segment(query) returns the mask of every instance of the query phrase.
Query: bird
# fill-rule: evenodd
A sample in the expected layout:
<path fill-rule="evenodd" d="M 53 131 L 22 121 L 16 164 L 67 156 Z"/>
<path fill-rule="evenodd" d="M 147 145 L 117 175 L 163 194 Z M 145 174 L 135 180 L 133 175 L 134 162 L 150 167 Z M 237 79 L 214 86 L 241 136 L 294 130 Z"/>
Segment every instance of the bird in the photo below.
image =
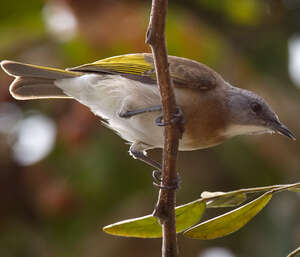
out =
<path fill-rule="evenodd" d="M 1 66 L 4 71 L 15 78 L 9 88 L 11 95 L 16 99 L 20 100 L 66 98 L 74 99 L 86 106 L 108 126 L 124 139 L 130 143 L 129 152 L 134 158 L 139 159 L 156 168 L 161 170 L 161 164 L 147 156 L 147 151 L 154 148 L 163 148 L 164 141 L 162 123 L 162 107 L 159 89 L 157 85 L 154 61 L 152 53 L 137 53 L 111 57 L 72 68 L 62 69 L 52 68 L 6 60 L 1 62 Z M 169 71 L 178 107 L 178 112 L 183 114 L 184 120 L 184 130 L 179 143 L 179 151 L 189 151 L 207 148 L 215 146 L 234 136 L 243 135 L 269 133 L 279 133 L 293 140 L 297 137 L 280 121 L 277 115 L 263 98 L 252 92 L 232 85 L 228 82 L 218 73 L 206 65 L 196 61 L 182 57 L 168 56 Z"/>

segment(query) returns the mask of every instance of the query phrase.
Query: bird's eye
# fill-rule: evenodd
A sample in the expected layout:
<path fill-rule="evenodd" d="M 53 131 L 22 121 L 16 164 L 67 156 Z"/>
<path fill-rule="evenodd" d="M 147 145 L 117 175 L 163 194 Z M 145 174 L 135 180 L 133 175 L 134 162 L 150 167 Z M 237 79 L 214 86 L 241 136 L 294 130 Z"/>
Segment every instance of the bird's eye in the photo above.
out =
<path fill-rule="evenodd" d="M 251 107 L 252 111 L 256 113 L 257 114 L 258 114 L 262 111 L 262 107 L 259 103 L 255 102 L 253 102 L 252 104 L 251 102 Z"/>

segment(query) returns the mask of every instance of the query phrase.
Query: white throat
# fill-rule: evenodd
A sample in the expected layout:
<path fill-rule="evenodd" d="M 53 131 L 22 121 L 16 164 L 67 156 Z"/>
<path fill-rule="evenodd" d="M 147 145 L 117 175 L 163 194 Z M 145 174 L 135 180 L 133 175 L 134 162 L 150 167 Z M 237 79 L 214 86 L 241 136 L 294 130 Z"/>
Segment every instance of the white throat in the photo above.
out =
<path fill-rule="evenodd" d="M 248 125 L 232 125 L 228 127 L 227 128 L 223 135 L 228 138 L 240 135 L 247 135 L 252 134 L 250 135 L 256 134 L 254 135 L 268 133 L 273 133 L 273 131 L 268 128 L 262 126 Z"/>

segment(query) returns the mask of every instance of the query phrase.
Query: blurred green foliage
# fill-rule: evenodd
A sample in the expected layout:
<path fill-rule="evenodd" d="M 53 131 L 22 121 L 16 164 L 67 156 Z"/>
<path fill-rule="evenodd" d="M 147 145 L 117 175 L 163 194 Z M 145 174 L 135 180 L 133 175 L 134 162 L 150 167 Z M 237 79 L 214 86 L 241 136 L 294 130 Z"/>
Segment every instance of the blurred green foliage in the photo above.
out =
<path fill-rule="evenodd" d="M 228 21 L 240 25 L 256 25 L 260 23 L 261 16 L 263 12 L 263 2 L 256 0 L 248 0 L 238 1 L 226 0 L 222 1 L 214 0 L 197 0 L 200 7 L 204 7 L 212 11 L 224 16 Z"/>

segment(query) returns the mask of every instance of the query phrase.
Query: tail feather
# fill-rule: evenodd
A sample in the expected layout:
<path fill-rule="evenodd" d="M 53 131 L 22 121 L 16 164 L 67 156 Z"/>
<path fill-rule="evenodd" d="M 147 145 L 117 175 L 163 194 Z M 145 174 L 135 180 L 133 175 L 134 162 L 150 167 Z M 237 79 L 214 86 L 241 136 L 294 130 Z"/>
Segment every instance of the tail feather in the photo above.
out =
<path fill-rule="evenodd" d="M 33 77 L 49 79 L 59 79 L 76 77 L 76 76 L 80 75 L 80 73 L 59 69 L 40 66 L 11 61 L 1 61 L 1 66 L 3 69 L 5 71 L 10 75 L 17 77 Z"/>
<path fill-rule="evenodd" d="M 2 61 L 1 66 L 4 71 L 10 75 L 16 78 L 10 86 L 10 92 L 13 97 L 20 100 L 38 99 L 51 98 L 70 98 L 59 88 L 55 86 L 54 82 L 59 79 L 72 78 L 79 76 L 82 73 L 68 71 L 59 69 L 51 68 L 28 64 L 10 61 Z"/>
<path fill-rule="evenodd" d="M 11 94 L 15 99 L 20 100 L 42 99 L 57 98 L 71 98 L 65 94 L 62 90 L 54 85 L 55 80 L 39 78 L 23 77 L 17 77 L 10 86 L 9 90 Z"/>

